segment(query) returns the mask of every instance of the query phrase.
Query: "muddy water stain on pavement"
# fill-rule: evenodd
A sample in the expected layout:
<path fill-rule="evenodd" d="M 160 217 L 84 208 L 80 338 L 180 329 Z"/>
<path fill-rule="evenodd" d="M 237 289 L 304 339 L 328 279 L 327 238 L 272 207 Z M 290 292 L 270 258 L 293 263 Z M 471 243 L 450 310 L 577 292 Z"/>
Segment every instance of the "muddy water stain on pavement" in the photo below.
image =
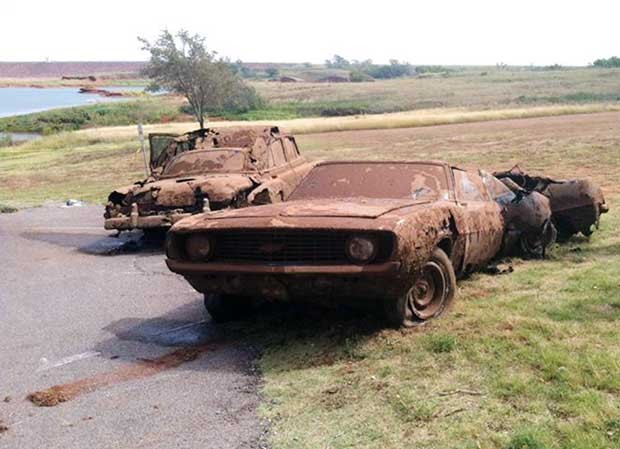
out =
<path fill-rule="evenodd" d="M 31 393 L 27 396 L 28 400 L 37 406 L 50 407 L 73 399 L 83 394 L 92 392 L 98 389 L 121 383 L 153 376 L 163 371 L 178 367 L 183 364 L 197 359 L 202 354 L 215 348 L 215 344 L 211 343 L 193 347 L 181 348 L 154 359 L 142 360 L 109 372 L 100 374 L 64 384 L 53 386 L 47 389 Z"/>

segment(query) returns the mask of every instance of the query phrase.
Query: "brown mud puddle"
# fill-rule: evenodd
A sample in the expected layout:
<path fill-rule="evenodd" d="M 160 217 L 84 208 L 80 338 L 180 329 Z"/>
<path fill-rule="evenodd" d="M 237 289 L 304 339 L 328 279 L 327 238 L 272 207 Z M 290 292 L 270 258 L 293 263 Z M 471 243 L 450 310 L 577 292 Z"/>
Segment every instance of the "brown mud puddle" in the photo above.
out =
<path fill-rule="evenodd" d="M 37 406 L 50 407 L 73 399 L 83 394 L 92 392 L 99 389 L 113 385 L 152 376 L 169 369 L 177 367 L 185 363 L 195 360 L 202 354 L 214 348 L 213 343 L 189 348 L 182 348 L 154 359 L 142 360 L 109 372 L 82 379 L 69 383 L 53 386 L 45 390 L 30 393 L 26 398 Z"/>

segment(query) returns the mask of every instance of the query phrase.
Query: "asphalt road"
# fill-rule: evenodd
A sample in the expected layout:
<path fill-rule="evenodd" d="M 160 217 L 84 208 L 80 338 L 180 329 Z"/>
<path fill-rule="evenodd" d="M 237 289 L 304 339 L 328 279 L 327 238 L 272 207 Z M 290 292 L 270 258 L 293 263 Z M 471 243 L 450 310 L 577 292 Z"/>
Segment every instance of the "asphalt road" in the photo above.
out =
<path fill-rule="evenodd" d="M 0 380 L 0 431 L 0 448 L 150 448 L 244 448 L 264 446 L 265 429 L 257 415 L 259 379 L 253 364 L 257 349 L 236 343 L 231 333 L 212 324 L 202 306 L 201 297 L 181 278 L 167 271 L 161 249 L 135 246 L 136 234 L 121 241 L 102 229 L 101 207 L 91 206 L 63 208 L 56 204 L 0 215 Z M 37 391 L 47 391 L 48 404 L 63 400 L 54 406 L 35 406 L 27 397 Z"/>

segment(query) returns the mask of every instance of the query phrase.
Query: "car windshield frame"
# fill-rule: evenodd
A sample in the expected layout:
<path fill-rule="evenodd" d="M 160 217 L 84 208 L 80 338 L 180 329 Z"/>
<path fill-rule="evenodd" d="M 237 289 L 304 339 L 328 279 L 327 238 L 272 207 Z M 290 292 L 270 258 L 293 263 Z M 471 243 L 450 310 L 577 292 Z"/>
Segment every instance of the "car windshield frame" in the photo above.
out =
<path fill-rule="evenodd" d="M 289 196 L 287 200 L 312 200 L 360 198 L 401 200 L 405 199 L 414 200 L 427 200 L 431 201 L 452 199 L 452 185 L 445 166 L 442 162 L 428 161 L 413 162 L 407 161 L 368 161 L 338 162 L 334 161 L 320 164 L 314 167 L 304 178 Z M 385 194 L 386 186 L 382 187 L 384 191 L 368 195 L 369 191 L 364 193 L 362 188 L 359 193 L 353 192 L 345 196 L 333 191 L 329 192 L 329 188 L 322 184 L 322 188 L 325 192 L 318 195 L 314 192 L 308 191 L 307 184 L 313 182 L 316 171 L 332 168 L 337 169 L 338 166 L 345 167 L 350 167 L 354 170 L 360 170 L 360 172 L 341 175 L 343 179 L 337 179 L 334 175 L 333 182 L 347 182 L 346 176 L 357 175 L 358 180 L 362 175 L 361 171 L 374 167 L 380 168 L 384 170 L 396 170 L 405 166 L 409 166 L 412 173 L 411 166 L 432 168 L 436 173 L 426 173 L 426 176 L 436 177 L 438 189 L 432 189 L 428 186 L 422 185 L 414 189 L 414 185 L 427 178 L 416 179 L 412 177 L 409 185 L 411 189 L 408 195 L 393 195 Z M 418 174 L 425 175 L 422 169 Z M 398 186 L 402 189 L 404 185 Z"/>
<path fill-rule="evenodd" d="M 248 163 L 249 159 L 246 151 L 237 149 L 213 148 L 214 149 L 194 150 L 188 151 L 178 154 L 165 165 L 159 178 L 165 179 L 182 177 L 188 175 L 197 175 L 211 173 L 240 173 L 255 172 L 255 170 L 248 169 Z M 169 174 L 167 172 L 171 166 L 185 158 L 195 157 L 200 154 L 207 154 L 220 153 L 230 153 L 235 156 L 240 155 L 243 159 L 240 169 L 230 169 L 228 168 L 204 170 L 188 170 L 181 173 Z"/>

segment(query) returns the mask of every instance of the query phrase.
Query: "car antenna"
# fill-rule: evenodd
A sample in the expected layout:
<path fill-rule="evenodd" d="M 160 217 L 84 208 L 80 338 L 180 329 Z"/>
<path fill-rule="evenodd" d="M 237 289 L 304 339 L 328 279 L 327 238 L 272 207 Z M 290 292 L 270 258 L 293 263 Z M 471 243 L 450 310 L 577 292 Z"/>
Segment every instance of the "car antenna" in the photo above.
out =
<path fill-rule="evenodd" d="M 142 152 L 144 160 L 145 173 L 146 177 L 148 177 L 150 173 L 149 172 L 149 167 L 147 159 L 146 151 L 145 147 L 144 136 L 143 126 L 141 122 L 138 125 L 138 134 Z"/>

